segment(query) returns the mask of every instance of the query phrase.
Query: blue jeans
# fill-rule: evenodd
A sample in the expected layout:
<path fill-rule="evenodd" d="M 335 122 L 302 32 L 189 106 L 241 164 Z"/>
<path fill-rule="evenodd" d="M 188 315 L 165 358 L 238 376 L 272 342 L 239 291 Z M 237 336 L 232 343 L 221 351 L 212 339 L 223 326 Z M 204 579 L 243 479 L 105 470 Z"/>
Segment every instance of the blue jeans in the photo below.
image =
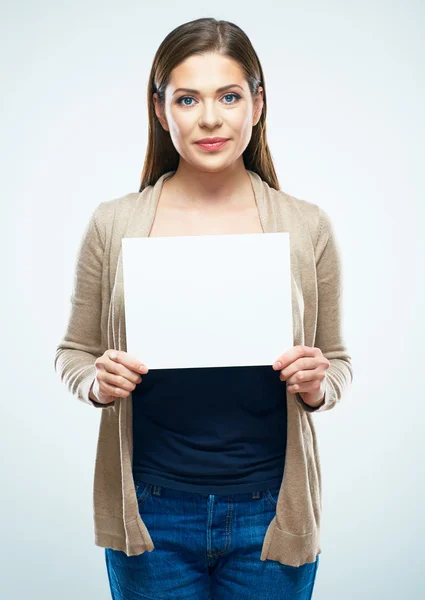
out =
<path fill-rule="evenodd" d="M 314 562 L 295 567 L 270 560 L 260 561 L 261 550 L 266 530 L 275 513 L 280 485 L 264 491 L 223 495 L 212 495 L 176 490 L 135 480 L 136 491 L 140 514 L 149 531 L 155 546 L 153 551 L 129 557 L 122 551 L 105 548 L 105 556 L 112 600 L 311 600 L 319 561 L 319 554 Z"/>

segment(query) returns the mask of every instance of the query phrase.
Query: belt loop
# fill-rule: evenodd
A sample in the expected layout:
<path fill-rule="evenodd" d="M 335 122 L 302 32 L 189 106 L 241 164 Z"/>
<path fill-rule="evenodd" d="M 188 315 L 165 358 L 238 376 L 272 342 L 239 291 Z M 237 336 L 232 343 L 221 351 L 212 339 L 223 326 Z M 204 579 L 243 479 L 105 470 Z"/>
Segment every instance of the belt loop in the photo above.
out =
<path fill-rule="evenodd" d="M 154 485 L 153 495 L 154 494 L 160 496 L 161 494 L 161 486 L 157 485 Z"/>
<path fill-rule="evenodd" d="M 252 499 L 258 499 L 260 496 L 260 491 L 254 491 L 256 492 L 252 492 Z"/>

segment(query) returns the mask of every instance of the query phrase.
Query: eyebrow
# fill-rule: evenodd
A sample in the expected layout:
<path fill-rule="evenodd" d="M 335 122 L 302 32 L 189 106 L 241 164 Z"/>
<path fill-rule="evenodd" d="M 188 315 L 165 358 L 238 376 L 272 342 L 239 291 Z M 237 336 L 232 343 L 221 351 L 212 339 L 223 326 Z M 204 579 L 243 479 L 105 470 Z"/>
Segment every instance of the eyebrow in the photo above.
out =
<path fill-rule="evenodd" d="M 173 95 L 180 91 L 182 91 L 196 94 L 200 94 L 200 91 L 195 89 L 189 88 L 177 88 L 173 93 Z M 216 92 L 221 92 L 234 87 L 238 87 L 243 90 L 243 89 L 240 85 L 236 84 L 231 84 L 229 85 L 223 86 L 217 89 Z"/>

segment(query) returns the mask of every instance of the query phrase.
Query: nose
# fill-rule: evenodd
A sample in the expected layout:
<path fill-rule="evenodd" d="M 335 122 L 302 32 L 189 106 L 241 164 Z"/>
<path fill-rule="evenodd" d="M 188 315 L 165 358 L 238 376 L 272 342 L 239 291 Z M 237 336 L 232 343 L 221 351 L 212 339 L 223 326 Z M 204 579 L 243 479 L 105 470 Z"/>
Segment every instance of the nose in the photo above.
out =
<path fill-rule="evenodd" d="M 200 119 L 200 125 L 203 125 L 212 128 L 218 124 L 222 121 L 219 111 L 216 106 L 214 101 L 210 102 L 205 102 L 203 106 L 204 106 Z"/>

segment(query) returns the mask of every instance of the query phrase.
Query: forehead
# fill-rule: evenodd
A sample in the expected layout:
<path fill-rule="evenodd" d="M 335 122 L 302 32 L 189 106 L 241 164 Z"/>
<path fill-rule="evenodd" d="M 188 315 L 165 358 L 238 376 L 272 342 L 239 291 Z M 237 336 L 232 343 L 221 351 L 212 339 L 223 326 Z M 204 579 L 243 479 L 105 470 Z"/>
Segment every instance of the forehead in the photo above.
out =
<path fill-rule="evenodd" d="M 209 53 L 207 54 L 190 56 L 174 68 L 171 73 L 168 85 L 171 91 L 178 87 L 185 87 L 197 89 L 206 93 L 214 93 L 217 88 L 227 84 L 235 83 L 247 88 L 243 71 L 238 62 L 228 57 L 215 53 Z"/>

